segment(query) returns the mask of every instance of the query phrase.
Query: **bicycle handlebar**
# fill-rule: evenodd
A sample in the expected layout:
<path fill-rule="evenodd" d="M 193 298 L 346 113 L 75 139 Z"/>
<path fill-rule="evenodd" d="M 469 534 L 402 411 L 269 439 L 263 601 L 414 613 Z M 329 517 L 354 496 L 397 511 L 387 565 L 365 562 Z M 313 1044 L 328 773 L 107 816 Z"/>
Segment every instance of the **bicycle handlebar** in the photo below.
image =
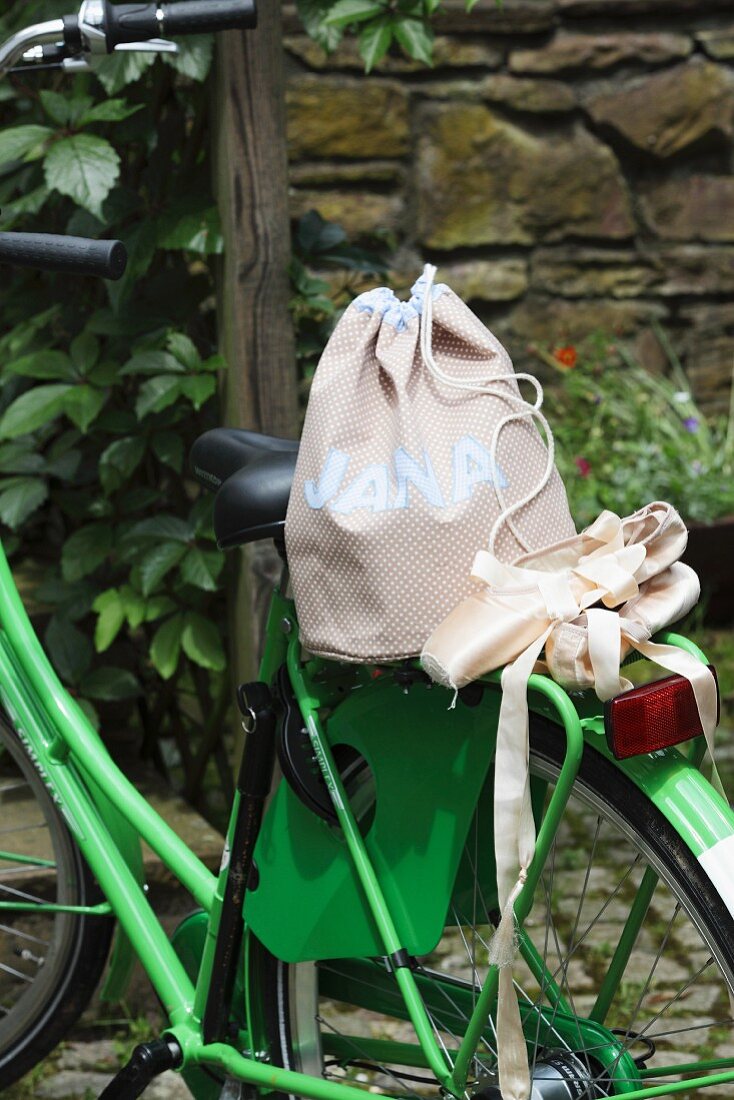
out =
<path fill-rule="evenodd" d="M 106 1 L 106 16 L 108 49 L 112 50 L 118 44 L 135 42 L 158 37 L 217 32 L 232 29 L 248 29 L 256 26 L 257 16 L 254 0 L 185 0 L 174 4 L 140 3 L 113 5 Z"/>
<path fill-rule="evenodd" d="M 257 22 L 256 0 L 184 0 L 178 3 L 139 2 L 113 5 L 109 0 L 83 0 L 78 14 L 27 27 L 0 45 L 0 78 L 20 62 L 21 67 L 66 68 L 87 67 L 87 58 L 111 53 L 116 49 L 131 50 L 175 50 L 174 44 L 163 39 L 163 35 L 179 36 L 255 27 Z"/>
<path fill-rule="evenodd" d="M 102 277 L 111 280 L 118 280 L 124 274 L 127 263 L 127 251 L 120 240 L 94 240 L 77 237 L 42 234 L 0 232 L 0 263 L 10 263 L 16 266 L 31 267 L 49 271 Z"/>

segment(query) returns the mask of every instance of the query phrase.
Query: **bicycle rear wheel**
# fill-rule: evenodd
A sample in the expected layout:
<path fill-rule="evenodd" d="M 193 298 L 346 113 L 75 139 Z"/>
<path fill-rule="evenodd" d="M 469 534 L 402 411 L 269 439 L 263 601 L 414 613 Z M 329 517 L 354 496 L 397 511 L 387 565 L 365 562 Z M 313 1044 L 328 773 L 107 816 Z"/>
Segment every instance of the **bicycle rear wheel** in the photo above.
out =
<path fill-rule="evenodd" d="M 521 955 L 515 973 L 537 1097 L 567 1095 L 549 1090 L 548 1075 L 564 1083 L 568 1096 L 594 1100 L 695 1076 L 697 1063 L 732 1057 L 730 993 L 734 990 L 734 920 L 700 866 L 662 814 L 607 760 L 588 747 L 521 941 Z M 272 1060 L 278 1065 L 341 1080 L 390 1096 L 440 1096 L 440 1091 L 422 1057 L 393 979 L 377 960 L 327 960 L 316 964 L 289 965 L 265 955 L 263 1009 Z M 487 968 L 487 947 L 494 926 L 485 904 L 488 831 L 475 821 L 468 838 L 462 867 L 475 870 L 473 891 L 457 888 L 443 938 L 431 955 L 418 960 L 416 975 L 446 1059 L 452 1062 Z M 553 787 L 563 762 L 564 734 L 549 723 L 533 718 L 531 726 L 531 771 L 535 796 L 542 800 Z M 496 1036 L 490 1019 L 473 1062 L 469 1092 L 496 1087 Z M 637 910 L 640 924 L 624 960 L 616 951 Z M 730 1084 L 678 1096 L 729 1097 Z"/>
<path fill-rule="evenodd" d="M 100 978 L 108 952 L 113 926 L 111 918 L 42 910 L 0 909 L 0 1089 L 16 1080 L 45 1057 L 64 1036 L 86 1006 Z M 0 716 L 0 901 L 13 904 L 80 906 L 96 904 L 103 899 L 50 794 L 10 725 Z"/>

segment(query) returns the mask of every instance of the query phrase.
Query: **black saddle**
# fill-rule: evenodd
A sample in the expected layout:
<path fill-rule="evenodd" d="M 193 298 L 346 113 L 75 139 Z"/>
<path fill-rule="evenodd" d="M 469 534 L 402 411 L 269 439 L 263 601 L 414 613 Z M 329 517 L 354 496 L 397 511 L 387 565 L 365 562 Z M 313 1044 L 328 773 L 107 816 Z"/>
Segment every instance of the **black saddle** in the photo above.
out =
<path fill-rule="evenodd" d="M 273 538 L 282 542 L 287 507 L 300 443 L 240 429 L 219 428 L 208 431 L 195 442 L 191 452 L 191 464 L 195 477 L 206 488 L 216 492 L 214 507 L 214 527 L 219 548 L 227 549 L 260 539 Z"/>

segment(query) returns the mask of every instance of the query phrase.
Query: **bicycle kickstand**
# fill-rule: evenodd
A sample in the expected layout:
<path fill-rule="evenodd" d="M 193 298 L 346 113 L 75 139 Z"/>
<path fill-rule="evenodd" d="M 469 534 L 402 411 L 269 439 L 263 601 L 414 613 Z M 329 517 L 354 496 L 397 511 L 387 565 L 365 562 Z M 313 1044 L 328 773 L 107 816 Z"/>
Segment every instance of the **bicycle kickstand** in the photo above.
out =
<path fill-rule="evenodd" d="M 158 1039 L 151 1042 L 138 1045 L 133 1051 L 129 1060 L 100 1094 L 99 1100 L 137 1100 L 156 1076 L 181 1064 L 182 1058 L 181 1051 L 177 1043 L 171 1039 Z"/>

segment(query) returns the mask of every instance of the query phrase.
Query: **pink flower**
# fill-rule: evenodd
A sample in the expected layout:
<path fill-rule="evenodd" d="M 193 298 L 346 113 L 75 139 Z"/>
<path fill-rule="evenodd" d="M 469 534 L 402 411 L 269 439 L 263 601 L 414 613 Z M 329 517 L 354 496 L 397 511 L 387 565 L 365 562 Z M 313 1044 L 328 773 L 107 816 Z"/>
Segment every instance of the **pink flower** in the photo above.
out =
<path fill-rule="evenodd" d="M 582 477 L 588 477 L 592 469 L 591 464 L 584 457 L 575 457 L 575 463 L 577 468 Z"/>

